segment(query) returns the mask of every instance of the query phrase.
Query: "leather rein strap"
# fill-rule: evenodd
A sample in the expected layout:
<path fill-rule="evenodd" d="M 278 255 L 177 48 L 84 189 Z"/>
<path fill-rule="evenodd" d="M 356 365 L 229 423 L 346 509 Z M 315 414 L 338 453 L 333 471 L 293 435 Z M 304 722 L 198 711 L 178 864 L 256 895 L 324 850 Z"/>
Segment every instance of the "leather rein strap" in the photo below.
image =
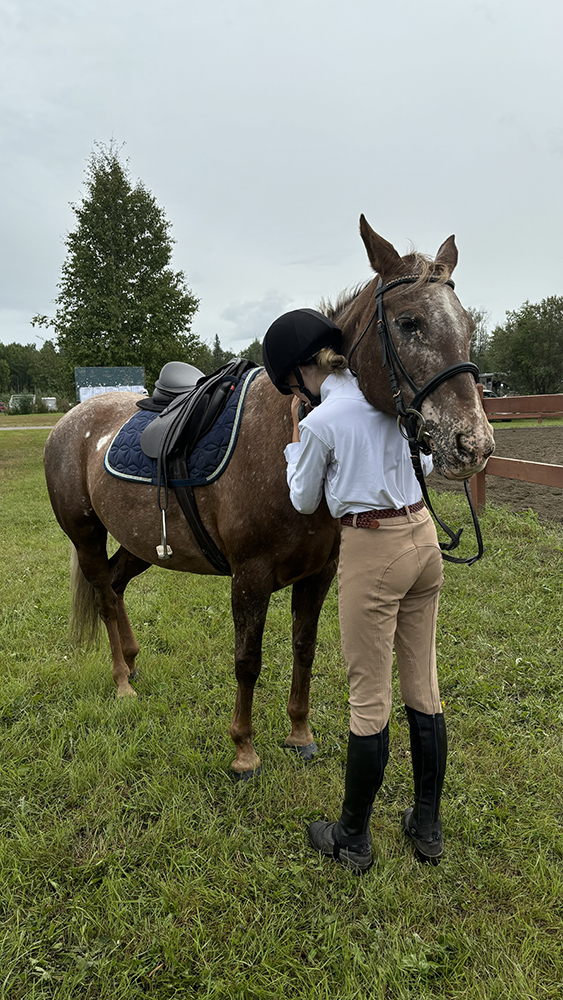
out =
<path fill-rule="evenodd" d="M 352 373 L 356 374 L 351 367 L 352 356 L 377 317 L 377 329 L 381 342 L 383 367 L 387 367 L 391 389 L 397 412 L 397 423 L 402 436 L 408 441 L 413 469 L 427 507 L 450 541 L 439 543 L 445 560 L 455 563 L 471 565 L 482 557 L 484 550 L 480 527 L 467 484 L 464 479 L 464 488 L 471 512 L 479 553 L 467 559 L 455 557 L 446 553 L 458 547 L 463 528 L 454 531 L 434 511 L 428 493 L 419 453 L 431 454 L 431 450 L 426 441 L 426 423 L 421 412 L 422 402 L 445 381 L 461 373 L 471 373 L 477 382 L 480 375 L 477 366 L 471 362 L 458 362 L 437 373 L 419 389 L 404 368 L 392 338 L 383 301 L 383 293 L 401 284 L 415 283 L 421 279 L 419 275 L 408 275 L 383 284 L 381 277 L 375 291 L 376 307 L 368 323 L 351 348 L 348 358 L 348 365 Z M 410 406 L 406 406 L 399 386 L 397 371 L 414 393 Z M 440 278 L 431 276 L 426 280 L 437 283 Z M 443 283 L 455 288 L 453 281 L 449 279 Z"/>

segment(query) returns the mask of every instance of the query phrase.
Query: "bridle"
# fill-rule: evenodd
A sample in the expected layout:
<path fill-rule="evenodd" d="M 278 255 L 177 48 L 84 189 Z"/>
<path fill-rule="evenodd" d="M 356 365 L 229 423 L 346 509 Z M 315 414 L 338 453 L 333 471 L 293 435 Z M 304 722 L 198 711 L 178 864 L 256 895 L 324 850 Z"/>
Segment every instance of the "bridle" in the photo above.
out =
<path fill-rule="evenodd" d="M 391 389 L 397 412 L 397 422 L 401 434 L 408 441 L 412 465 L 426 505 L 437 522 L 451 540 L 440 544 L 443 558 L 449 562 L 472 564 L 482 557 L 484 550 L 480 527 L 467 485 L 464 479 L 464 489 L 470 508 L 479 551 L 475 556 L 465 559 L 452 556 L 446 553 L 458 547 L 463 528 L 455 531 L 445 524 L 433 509 L 428 493 L 419 453 L 430 454 L 431 450 L 426 440 L 426 423 L 421 411 L 422 404 L 431 393 L 447 380 L 461 373 L 470 373 L 478 382 L 479 370 L 472 362 L 457 362 L 434 375 L 419 389 L 404 368 L 393 341 L 383 301 L 384 292 L 402 284 L 411 284 L 421 280 L 419 275 L 407 275 L 384 284 L 380 277 L 375 291 L 376 307 L 368 323 L 353 345 L 348 356 L 348 366 L 352 374 L 357 375 L 351 367 L 352 356 L 377 317 L 377 329 L 381 342 L 383 368 L 387 367 Z M 410 406 L 406 406 L 399 386 L 397 372 L 402 377 L 414 394 Z M 443 281 L 439 277 L 430 275 L 426 280 L 431 283 L 440 282 L 454 288 L 454 282 L 450 279 Z"/>

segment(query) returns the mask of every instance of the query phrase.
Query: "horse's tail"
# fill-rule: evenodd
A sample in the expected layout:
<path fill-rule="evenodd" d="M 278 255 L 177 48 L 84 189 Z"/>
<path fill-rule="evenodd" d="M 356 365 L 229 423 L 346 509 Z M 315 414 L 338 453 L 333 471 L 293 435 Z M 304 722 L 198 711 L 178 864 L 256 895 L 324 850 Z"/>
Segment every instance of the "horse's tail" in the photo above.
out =
<path fill-rule="evenodd" d="M 100 621 L 95 600 L 94 589 L 82 572 L 75 546 L 71 544 L 70 572 L 71 609 L 69 627 L 69 638 L 74 644 L 88 647 L 92 645 L 97 637 Z"/>

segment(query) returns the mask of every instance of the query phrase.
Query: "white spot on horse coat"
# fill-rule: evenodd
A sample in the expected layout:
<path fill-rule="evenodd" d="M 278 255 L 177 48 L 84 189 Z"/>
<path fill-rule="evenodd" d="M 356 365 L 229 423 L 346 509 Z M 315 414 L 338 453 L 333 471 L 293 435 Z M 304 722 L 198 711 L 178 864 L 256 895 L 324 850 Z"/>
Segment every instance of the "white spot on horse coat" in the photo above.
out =
<path fill-rule="evenodd" d="M 112 435 L 108 434 L 100 438 L 97 443 L 97 451 L 99 451 L 107 445 L 111 439 Z"/>
<path fill-rule="evenodd" d="M 85 435 L 85 439 L 87 439 L 91 436 L 91 432 L 89 431 L 87 431 Z"/>

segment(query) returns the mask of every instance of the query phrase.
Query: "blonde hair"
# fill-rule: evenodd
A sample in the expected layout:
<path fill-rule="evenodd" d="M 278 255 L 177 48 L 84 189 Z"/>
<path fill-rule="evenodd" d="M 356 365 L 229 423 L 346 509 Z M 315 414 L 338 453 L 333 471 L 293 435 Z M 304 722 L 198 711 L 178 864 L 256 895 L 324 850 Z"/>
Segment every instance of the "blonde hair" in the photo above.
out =
<path fill-rule="evenodd" d="M 332 347 L 324 347 L 316 355 L 314 361 L 315 366 L 324 373 L 329 374 L 334 372 L 347 370 L 348 364 L 346 357 L 337 353 Z"/>

